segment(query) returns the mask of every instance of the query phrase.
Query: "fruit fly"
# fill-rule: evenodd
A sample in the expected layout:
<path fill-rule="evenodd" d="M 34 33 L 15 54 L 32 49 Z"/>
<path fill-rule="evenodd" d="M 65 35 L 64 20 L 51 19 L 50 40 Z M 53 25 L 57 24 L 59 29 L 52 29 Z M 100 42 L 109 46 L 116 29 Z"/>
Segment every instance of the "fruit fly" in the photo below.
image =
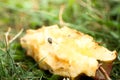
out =
<path fill-rule="evenodd" d="M 52 44 L 52 38 L 49 37 L 48 40 L 49 43 Z"/>

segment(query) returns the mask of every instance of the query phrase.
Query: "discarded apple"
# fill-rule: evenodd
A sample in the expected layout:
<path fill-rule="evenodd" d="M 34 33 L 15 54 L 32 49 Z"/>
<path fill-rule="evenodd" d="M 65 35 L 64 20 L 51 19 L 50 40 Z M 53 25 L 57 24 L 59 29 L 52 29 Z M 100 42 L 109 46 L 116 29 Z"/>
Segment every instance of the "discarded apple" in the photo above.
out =
<path fill-rule="evenodd" d="M 32 57 L 36 60 L 35 61 L 39 63 L 39 67 L 45 70 L 49 70 L 51 73 L 56 74 L 62 76 L 69 77 L 72 79 L 74 79 L 81 74 L 85 74 L 85 75 L 94 77 L 97 76 L 98 79 L 102 77 L 98 77 L 102 73 L 104 73 L 103 74 L 102 78 L 104 78 L 105 80 L 106 74 L 105 75 L 104 72 L 98 73 L 99 68 L 101 68 L 100 64 L 102 65 L 105 63 L 112 62 L 116 57 L 116 51 L 110 51 L 104 47 L 97 45 L 99 44 L 95 42 L 91 36 L 85 34 L 70 28 L 63 26 L 65 27 L 60 28 L 56 25 L 52 25 L 54 26 L 44 27 L 43 27 L 37 30 L 27 30 L 27 32 L 25 36 L 21 38 L 21 46 L 27 50 L 27 55 Z M 98 74 L 96 76 L 96 71 Z M 100 70 L 101 72 L 101 69 Z"/>

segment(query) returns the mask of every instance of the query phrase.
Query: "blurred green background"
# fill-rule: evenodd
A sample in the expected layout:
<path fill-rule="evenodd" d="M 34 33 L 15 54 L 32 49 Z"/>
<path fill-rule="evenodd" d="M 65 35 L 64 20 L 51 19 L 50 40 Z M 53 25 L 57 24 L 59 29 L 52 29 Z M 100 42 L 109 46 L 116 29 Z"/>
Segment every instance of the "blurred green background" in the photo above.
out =
<path fill-rule="evenodd" d="M 120 78 L 120 0 L 0 0 L 0 79 L 3 80 L 44 80 L 42 79 L 49 80 L 58 80 L 60 77 L 56 75 L 53 75 L 45 71 L 38 69 L 37 65 L 34 61 L 34 60 L 30 58 L 25 55 L 25 50 L 21 48 L 19 41 L 20 37 L 19 37 L 12 42 L 8 45 L 6 45 L 5 37 L 5 33 L 7 32 L 10 27 L 12 29 L 11 30 L 8 37 L 9 41 L 11 39 L 23 28 L 24 30 L 22 33 L 23 35 L 26 29 L 37 29 L 43 26 L 43 25 L 47 26 L 56 24 L 60 25 L 59 15 L 61 8 L 61 6 L 65 6 L 62 8 L 64 8 L 62 16 L 63 20 L 66 24 L 66 26 L 76 29 L 79 31 L 86 33 L 94 37 L 94 39 L 102 45 L 106 47 L 111 50 L 115 50 L 118 52 L 118 56 L 114 63 L 113 64 L 113 68 L 110 77 L 114 80 L 119 80 Z"/>

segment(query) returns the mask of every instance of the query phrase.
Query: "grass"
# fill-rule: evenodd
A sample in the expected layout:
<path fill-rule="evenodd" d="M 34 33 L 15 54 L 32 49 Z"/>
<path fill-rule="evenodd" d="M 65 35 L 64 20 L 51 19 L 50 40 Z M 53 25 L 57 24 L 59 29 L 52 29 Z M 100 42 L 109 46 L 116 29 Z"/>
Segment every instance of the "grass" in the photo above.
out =
<path fill-rule="evenodd" d="M 64 9 L 62 17 L 63 17 L 63 21 L 67 24 L 66 25 L 70 27 L 78 30 L 93 36 L 96 41 L 102 43 L 100 44 L 104 46 L 111 50 L 115 50 L 118 52 L 118 56 L 114 63 L 113 64 L 113 68 L 110 76 L 113 80 L 117 80 L 120 79 L 120 50 L 120 5 L 120 1 L 118 0 L 86 0 L 82 1 L 76 0 L 58 0 L 60 1 L 52 0 L 40 0 L 42 1 L 36 0 L 37 1 L 31 0 L 25 0 L 27 1 L 22 0 L 19 1 L 15 0 L 1 0 L 0 5 L 0 15 L 1 13 L 0 20 L 0 79 L 3 80 L 53 80 L 57 80 L 62 78 L 56 75 L 53 75 L 46 71 L 44 71 L 38 68 L 37 64 L 33 59 L 25 55 L 26 51 L 21 47 L 19 40 L 22 35 L 24 35 L 25 31 L 25 30 L 30 28 L 35 29 L 39 28 L 43 25 L 49 25 L 58 24 L 59 26 L 59 13 L 61 5 L 64 5 Z M 8 42 L 14 38 L 19 32 L 23 27 L 24 31 L 14 40 L 9 44 Z M 10 26 L 11 30 L 7 36 L 7 40 L 5 37 L 5 34 Z"/>

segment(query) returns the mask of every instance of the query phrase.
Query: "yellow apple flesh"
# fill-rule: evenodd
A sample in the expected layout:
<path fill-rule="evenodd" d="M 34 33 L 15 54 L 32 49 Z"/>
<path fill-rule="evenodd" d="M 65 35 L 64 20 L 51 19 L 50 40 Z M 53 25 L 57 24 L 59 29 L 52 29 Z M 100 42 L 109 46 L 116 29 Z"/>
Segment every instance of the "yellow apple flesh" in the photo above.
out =
<path fill-rule="evenodd" d="M 64 26 L 61 28 L 60 28 L 56 25 L 52 25 L 54 26 L 44 27 L 43 27 L 37 30 L 27 30 L 27 32 L 25 36 L 21 38 L 21 46 L 27 50 L 27 55 L 32 57 L 36 60 L 35 61 L 39 63 L 39 66 L 41 69 L 48 70 L 52 73 L 57 75 L 69 77 L 73 79 L 83 73 L 87 75 L 87 76 L 91 76 L 95 77 L 97 71 L 99 67 L 99 63 L 98 60 L 104 62 L 112 62 L 116 57 L 116 51 L 110 51 L 104 47 L 99 45 L 94 41 L 92 37 L 88 35 L 78 31 Z"/>

